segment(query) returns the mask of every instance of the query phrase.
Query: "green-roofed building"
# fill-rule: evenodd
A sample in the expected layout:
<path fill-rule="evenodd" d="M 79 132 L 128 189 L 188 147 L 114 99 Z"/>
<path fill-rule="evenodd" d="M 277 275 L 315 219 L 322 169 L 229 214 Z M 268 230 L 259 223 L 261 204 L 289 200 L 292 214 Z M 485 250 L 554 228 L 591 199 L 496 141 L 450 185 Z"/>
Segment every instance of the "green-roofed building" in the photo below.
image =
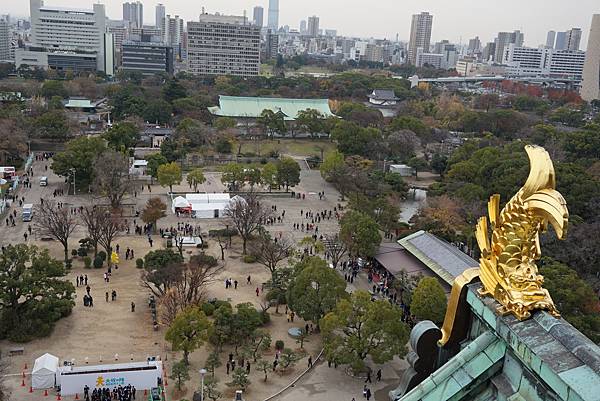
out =
<path fill-rule="evenodd" d="M 264 110 L 270 110 L 275 113 L 282 114 L 285 121 L 294 121 L 300 111 L 311 109 L 319 111 L 325 118 L 335 116 L 332 112 L 330 108 L 328 99 L 301 99 L 279 98 L 257 97 L 246 97 L 224 96 L 219 96 L 219 106 L 209 107 L 209 111 L 215 116 L 224 117 L 229 117 L 239 119 L 255 119 L 259 117 Z"/>

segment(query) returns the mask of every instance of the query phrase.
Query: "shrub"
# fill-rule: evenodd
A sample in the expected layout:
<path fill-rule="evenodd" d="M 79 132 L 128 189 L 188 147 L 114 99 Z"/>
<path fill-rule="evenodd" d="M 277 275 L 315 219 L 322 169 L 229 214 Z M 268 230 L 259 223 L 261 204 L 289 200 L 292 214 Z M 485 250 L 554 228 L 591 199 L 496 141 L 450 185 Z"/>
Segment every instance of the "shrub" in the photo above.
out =
<path fill-rule="evenodd" d="M 84 256 L 83 259 L 84 265 L 86 269 L 90 269 L 92 264 L 92 261 L 90 257 L 88 256 Z"/>
<path fill-rule="evenodd" d="M 72 264 L 73 260 L 71 259 L 69 259 L 65 261 L 65 265 L 66 269 L 70 270 L 72 268 Z"/>
<path fill-rule="evenodd" d="M 100 254 L 98 254 L 95 258 L 93 262 L 93 267 L 97 269 L 102 268 L 104 261 Z"/>
<path fill-rule="evenodd" d="M 142 258 L 138 258 L 137 260 L 136 258 L 136 268 L 140 269 L 144 267 L 144 260 Z"/>
<path fill-rule="evenodd" d="M 260 312 L 261 316 L 261 320 L 263 325 L 265 325 L 269 323 L 270 321 L 270 314 L 267 312 L 269 311 L 262 311 Z"/>
<path fill-rule="evenodd" d="M 202 304 L 201 308 L 205 315 L 208 316 L 212 316 L 215 310 L 215 305 L 212 304 L 208 302 L 206 302 Z"/>
<path fill-rule="evenodd" d="M 255 263 L 256 261 L 256 257 L 253 255 L 245 255 L 243 258 L 244 263 Z"/>
<path fill-rule="evenodd" d="M 86 257 L 88 253 L 86 248 L 82 247 L 80 247 L 77 251 L 77 256 L 82 257 Z"/>
<path fill-rule="evenodd" d="M 77 249 L 72 249 L 71 252 L 71 256 L 75 257 L 78 256 L 78 252 Z"/>
<path fill-rule="evenodd" d="M 230 303 L 226 301 L 222 300 L 215 300 L 214 302 L 210 302 L 214 305 L 216 311 L 216 309 L 218 309 L 223 306 L 227 307 L 231 309 L 232 308 Z"/>
<path fill-rule="evenodd" d="M 107 255 L 105 251 L 100 251 L 99 253 L 98 251 L 97 257 L 101 258 L 102 262 L 103 262 L 107 259 Z"/>
<path fill-rule="evenodd" d="M 275 343 L 275 349 L 279 351 L 280 351 L 284 349 L 284 344 L 283 340 L 277 340 Z"/>

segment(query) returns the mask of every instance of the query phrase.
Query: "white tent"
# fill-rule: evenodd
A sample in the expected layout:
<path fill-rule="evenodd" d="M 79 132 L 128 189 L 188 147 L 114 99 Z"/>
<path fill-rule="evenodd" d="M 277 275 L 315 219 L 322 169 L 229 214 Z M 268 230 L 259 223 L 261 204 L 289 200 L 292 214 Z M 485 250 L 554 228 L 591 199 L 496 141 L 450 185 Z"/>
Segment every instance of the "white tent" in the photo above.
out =
<path fill-rule="evenodd" d="M 181 196 L 177 196 L 173 201 L 173 207 L 176 208 L 185 208 L 190 207 L 190 202 L 185 198 Z"/>
<path fill-rule="evenodd" d="M 32 372 L 32 389 L 45 389 L 54 387 L 55 383 L 55 377 L 59 364 L 59 358 L 47 353 L 35 360 L 34 366 Z"/>

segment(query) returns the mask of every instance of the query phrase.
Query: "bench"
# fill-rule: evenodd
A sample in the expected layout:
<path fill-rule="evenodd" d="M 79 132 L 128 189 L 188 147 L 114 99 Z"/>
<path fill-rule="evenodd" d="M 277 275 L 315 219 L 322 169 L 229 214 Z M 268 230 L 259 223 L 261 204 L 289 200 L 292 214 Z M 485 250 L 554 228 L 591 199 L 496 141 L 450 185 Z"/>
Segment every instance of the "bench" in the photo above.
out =
<path fill-rule="evenodd" d="M 24 348 L 22 347 L 18 347 L 20 348 L 14 348 L 9 350 L 9 354 L 10 356 L 19 355 L 23 355 L 24 351 Z"/>

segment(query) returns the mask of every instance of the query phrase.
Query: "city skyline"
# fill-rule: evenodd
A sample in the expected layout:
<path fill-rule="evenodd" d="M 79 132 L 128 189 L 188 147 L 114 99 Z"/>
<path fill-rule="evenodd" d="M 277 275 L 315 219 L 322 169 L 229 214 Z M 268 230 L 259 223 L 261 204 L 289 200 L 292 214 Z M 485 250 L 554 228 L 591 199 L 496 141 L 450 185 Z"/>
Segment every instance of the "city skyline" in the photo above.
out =
<path fill-rule="evenodd" d="M 369 18 L 365 19 L 365 12 L 359 8 L 367 3 L 356 0 L 330 0 L 325 8 L 322 1 L 306 0 L 302 4 L 288 0 L 281 0 L 279 6 L 279 26 L 287 25 L 297 30 L 301 20 L 313 15 L 319 16 L 322 29 L 336 29 L 340 35 L 349 36 L 395 39 L 397 33 L 401 41 L 408 41 L 412 15 L 425 11 L 434 15 L 434 20 L 431 43 L 447 38 L 450 42 L 466 44 L 472 37 L 479 36 L 483 44 L 491 40 L 501 31 L 521 30 L 525 36 L 525 45 L 535 47 L 546 42 L 546 36 L 549 30 L 564 31 L 576 26 L 582 29 L 581 48 L 585 50 L 592 14 L 600 12 L 600 7 L 595 0 L 579 0 L 576 8 L 564 2 L 535 0 L 525 3 L 514 0 L 506 0 L 501 8 L 492 6 L 490 0 L 473 4 L 467 0 L 457 0 L 450 6 L 439 0 L 426 0 L 414 5 L 399 5 L 395 0 L 381 0 L 374 4 L 368 3 Z M 254 6 L 262 6 L 267 12 L 269 0 L 231 0 L 225 4 L 216 0 L 208 0 L 191 8 L 186 0 L 167 0 L 151 1 L 145 0 L 144 5 L 144 20 L 153 22 L 156 3 L 163 3 L 168 13 L 180 15 L 185 20 L 197 20 L 202 8 L 207 12 L 240 15 L 245 11 L 251 21 Z M 22 17 L 30 15 L 28 2 L 3 4 L 0 12 Z M 98 2 L 106 5 L 108 18 L 121 19 L 123 0 L 105 0 Z M 77 0 L 49 0 L 48 4 L 91 9 L 94 2 Z M 561 15 L 560 23 L 556 22 L 555 15 Z"/>

